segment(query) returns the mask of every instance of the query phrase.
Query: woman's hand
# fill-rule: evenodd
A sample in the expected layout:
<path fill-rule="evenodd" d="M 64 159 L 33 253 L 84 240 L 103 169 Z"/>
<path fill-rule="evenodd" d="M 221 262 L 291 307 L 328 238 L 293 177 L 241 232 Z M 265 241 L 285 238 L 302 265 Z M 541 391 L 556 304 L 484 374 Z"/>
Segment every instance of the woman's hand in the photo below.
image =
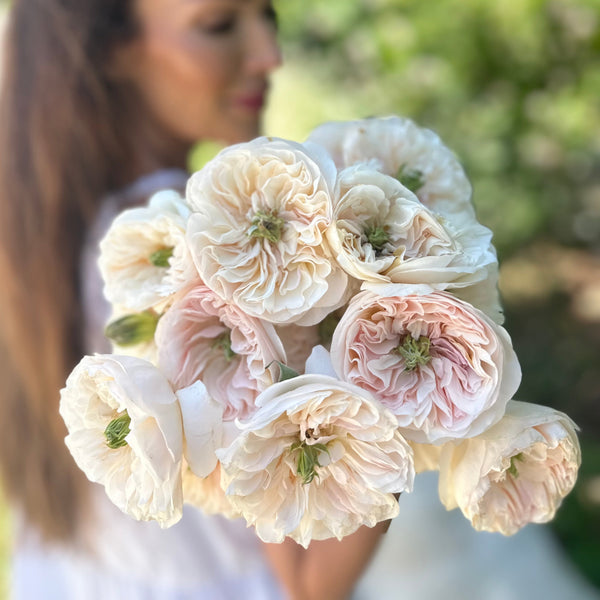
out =
<path fill-rule="evenodd" d="M 387 520 L 379 523 L 371 528 L 364 526 L 340 541 L 334 538 L 320 541 L 313 541 L 306 550 L 288 537 L 282 544 L 264 544 L 265 552 L 274 571 L 288 595 L 289 600 L 343 600 L 349 597 L 356 583 L 373 556 L 382 536 L 388 529 L 391 521 Z"/>

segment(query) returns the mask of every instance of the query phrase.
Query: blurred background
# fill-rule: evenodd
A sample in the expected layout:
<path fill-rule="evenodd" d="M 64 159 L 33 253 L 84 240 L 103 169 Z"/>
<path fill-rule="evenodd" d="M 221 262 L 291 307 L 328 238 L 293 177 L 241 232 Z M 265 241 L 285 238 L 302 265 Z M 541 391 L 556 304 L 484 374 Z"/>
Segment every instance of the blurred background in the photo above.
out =
<path fill-rule="evenodd" d="M 275 78 L 264 131 L 269 134 L 302 141 L 315 125 L 327 120 L 355 119 L 373 115 L 399 114 L 436 131 L 462 162 L 474 187 L 474 200 L 480 221 L 494 231 L 501 267 L 501 287 L 507 316 L 505 326 L 511 335 L 524 372 L 518 398 L 563 409 L 580 425 L 583 461 L 578 483 L 550 527 L 579 570 L 600 590 L 600 318 L 600 0 L 435 0 L 278 0 L 277 5 L 285 63 Z M 5 566 L 10 534 L 10 517 L 4 508 L 0 512 L 0 564 Z M 207 143 L 196 151 L 196 165 L 216 151 Z M 0 571 L 0 597 L 7 597 L 6 569 Z"/>
<path fill-rule="evenodd" d="M 472 182 L 479 220 L 494 231 L 501 267 L 500 285 L 506 312 L 506 323 L 524 372 L 518 398 L 566 411 L 581 427 L 583 462 L 577 486 L 563 504 L 551 528 L 580 571 L 600 590 L 600 329 L 600 0 L 435 0 L 281 0 L 277 3 L 285 61 L 276 78 L 266 125 L 269 134 L 301 140 L 320 122 L 390 114 L 404 115 L 437 132 L 461 160 Z"/>

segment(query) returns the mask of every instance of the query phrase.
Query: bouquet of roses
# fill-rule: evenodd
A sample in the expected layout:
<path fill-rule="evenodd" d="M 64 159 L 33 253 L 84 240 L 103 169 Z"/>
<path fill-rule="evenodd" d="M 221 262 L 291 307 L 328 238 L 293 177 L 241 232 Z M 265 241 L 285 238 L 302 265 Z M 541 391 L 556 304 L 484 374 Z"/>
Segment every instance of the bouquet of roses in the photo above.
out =
<path fill-rule="evenodd" d="M 265 542 L 281 542 L 287 535 L 306 547 L 312 540 L 343 536 L 399 514 L 397 494 L 411 491 L 416 472 L 439 469 L 439 497 L 448 509 L 459 507 L 475 528 L 512 534 L 528 522 L 547 522 L 574 484 L 581 455 L 573 421 L 557 410 L 512 400 L 520 382 L 520 366 L 505 329 L 497 288 L 498 264 L 490 230 L 477 221 L 471 201 L 471 187 L 458 161 L 434 133 L 400 117 L 322 124 L 302 143 L 265 137 L 226 148 L 190 178 L 184 198 L 174 191 L 158 192 L 146 206 L 126 210 L 117 217 L 101 243 L 100 267 L 113 314 L 106 333 L 114 342 L 114 354 L 85 356 L 72 372 L 61 394 L 61 412 L 69 431 L 66 442 L 78 465 L 91 480 L 103 484 L 110 499 L 131 516 L 169 526 L 181 519 L 183 502 L 232 518 L 243 517 Z"/>

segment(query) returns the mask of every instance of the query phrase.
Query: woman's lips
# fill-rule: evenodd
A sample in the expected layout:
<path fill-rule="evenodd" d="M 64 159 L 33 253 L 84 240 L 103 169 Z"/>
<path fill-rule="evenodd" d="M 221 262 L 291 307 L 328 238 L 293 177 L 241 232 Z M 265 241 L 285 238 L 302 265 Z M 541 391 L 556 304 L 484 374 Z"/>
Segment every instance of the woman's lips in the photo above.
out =
<path fill-rule="evenodd" d="M 260 112 L 264 106 L 265 102 L 266 92 L 258 92 L 256 93 L 252 93 L 240 95 L 234 98 L 234 104 L 239 107 L 250 112 Z"/>

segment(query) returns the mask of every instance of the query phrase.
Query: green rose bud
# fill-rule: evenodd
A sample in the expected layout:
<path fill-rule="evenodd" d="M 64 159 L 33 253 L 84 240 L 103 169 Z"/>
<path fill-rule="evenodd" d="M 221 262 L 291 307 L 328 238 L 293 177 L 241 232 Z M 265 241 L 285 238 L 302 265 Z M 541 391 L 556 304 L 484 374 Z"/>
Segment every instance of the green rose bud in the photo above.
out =
<path fill-rule="evenodd" d="M 106 442 L 107 446 L 112 449 L 116 449 L 128 445 L 125 438 L 130 432 L 130 426 L 131 418 L 126 411 L 118 417 L 112 420 L 106 428 L 104 432 L 107 441 Z"/>
<path fill-rule="evenodd" d="M 153 311 L 150 310 L 135 314 L 126 315 L 110 323 L 105 329 L 105 335 L 119 346 L 130 346 L 146 342 L 152 341 L 156 328 L 159 319 L 159 315 Z"/>

